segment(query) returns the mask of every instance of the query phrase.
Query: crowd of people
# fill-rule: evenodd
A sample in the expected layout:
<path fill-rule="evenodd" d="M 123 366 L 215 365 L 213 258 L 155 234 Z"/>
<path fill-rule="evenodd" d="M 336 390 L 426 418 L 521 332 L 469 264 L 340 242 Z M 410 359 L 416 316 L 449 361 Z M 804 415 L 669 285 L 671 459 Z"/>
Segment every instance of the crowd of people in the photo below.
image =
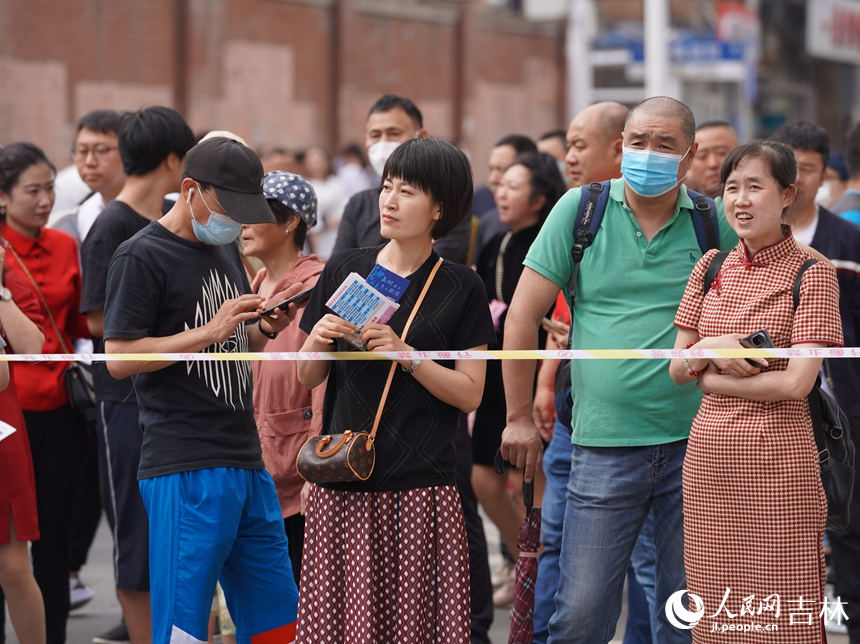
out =
<path fill-rule="evenodd" d="M 806 396 L 820 376 L 856 429 L 860 428 L 860 364 L 854 359 L 511 360 L 149 361 L 128 359 L 82 363 L 0 361 L 0 554 L 0 584 L 20 644 L 63 644 L 69 612 L 93 598 L 81 575 L 102 511 L 112 531 L 116 590 L 124 619 L 94 644 L 206 642 L 218 627 L 224 642 L 487 643 L 494 609 L 513 602 L 518 534 L 526 508 L 511 490 L 533 481 L 543 518 L 534 610 L 534 642 L 595 644 L 613 639 L 627 586 L 626 644 L 682 642 L 824 642 L 825 556 L 852 644 L 860 641 L 860 509 L 845 530 L 825 532 L 826 506 Z M 825 130 L 809 122 L 786 123 L 767 138 L 741 144 L 730 122 L 696 124 L 690 108 L 669 97 L 652 97 L 632 107 L 597 103 L 536 140 L 517 133 L 502 135 L 489 153 L 487 186 L 475 187 L 471 160 L 457 146 L 427 132 L 420 109 L 407 98 L 386 94 L 369 107 L 364 149 L 350 145 L 336 162 L 323 147 L 254 149 L 232 132 L 214 131 L 199 139 L 172 108 L 90 112 L 79 121 L 71 158 L 89 192 L 77 206 L 54 215 L 56 167 L 36 145 L 14 142 L 0 149 L 0 353 L 107 354 L 360 351 L 473 351 L 492 349 L 740 348 L 743 337 L 765 328 L 776 347 L 856 347 L 860 325 L 860 124 L 849 132 L 842 153 L 834 153 Z M 372 432 L 376 461 L 367 480 L 310 484 L 301 477 L 295 459 L 311 437 Z M 389 320 L 357 327 L 329 308 L 344 281 L 381 270 L 398 279 L 398 308 Z M 702 601 L 710 618 L 691 628 L 679 628 L 665 605 L 684 589 Z M 479 506 L 500 531 L 503 565 L 493 572 Z M 745 613 L 778 632 L 711 629 Z M 815 602 L 808 622 L 789 621 L 788 603 Z M 595 228 L 577 231 L 578 212 L 592 211 Z M 495 474 L 497 453 L 510 464 L 508 477 Z M 93 398 L 81 400 L 81 381 L 90 377 Z M 312 288 L 301 304 L 275 305 Z M 721 268 L 709 283 L 709 266 L 718 256 Z"/>

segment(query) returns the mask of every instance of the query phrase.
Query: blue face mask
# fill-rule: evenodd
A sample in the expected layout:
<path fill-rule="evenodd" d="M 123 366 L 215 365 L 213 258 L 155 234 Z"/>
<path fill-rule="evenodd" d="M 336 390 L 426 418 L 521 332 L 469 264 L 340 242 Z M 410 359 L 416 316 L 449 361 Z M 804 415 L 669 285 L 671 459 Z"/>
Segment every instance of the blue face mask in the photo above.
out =
<path fill-rule="evenodd" d="M 667 154 L 648 150 L 640 150 L 624 147 L 621 168 L 621 172 L 628 186 L 637 194 L 644 197 L 656 197 L 664 194 L 675 188 L 682 181 L 677 178 L 680 161 L 686 156 L 690 149 L 682 155 Z"/>
<path fill-rule="evenodd" d="M 210 245 L 217 246 L 228 244 L 236 240 L 241 231 L 242 225 L 225 215 L 212 211 L 202 196 L 202 189 L 199 193 L 210 214 L 208 222 L 204 225 L 199 224 L 195 218 L 192 209 L 192 226 L 194 234 L 200 242 Z M 193 188 L 188 192 L 187 202 L 189 205 Z"/>

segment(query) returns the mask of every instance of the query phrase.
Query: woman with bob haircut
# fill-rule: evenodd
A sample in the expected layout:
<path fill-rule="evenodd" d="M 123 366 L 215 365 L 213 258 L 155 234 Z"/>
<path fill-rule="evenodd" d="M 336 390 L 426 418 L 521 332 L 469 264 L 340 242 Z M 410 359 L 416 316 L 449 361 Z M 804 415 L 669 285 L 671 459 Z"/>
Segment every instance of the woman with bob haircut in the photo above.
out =
<path fill-rule="evenodd" d="M 361 483 L 311 485 L 306 508 L 305 555 L 301 577 L 297 642 L 399 643 L 428 642 L 467 644 L 470 640 L 469 554 L 460 498 L 455 483 L 455 454 L 453 439 L 459 413 L 473 411 L 481 401 L 486 367 L 483 361 L 451 360 L 402 360 L 394 376 L 375 442 L 376 464 L 370 479 Z M 483 350 L 496 339 L 481 279 L 468 267 L 443 261 L 404 341 L 399 338 L 413 307 L 439 257 L 432 242 L 447 235 L 470 213 L 473 191 L 470 164 L 461 150 L 439 139 L 410 140 L 397 148 L 385 164 L 380 199 L 381 235 L 391 241 L 379 247 L 350 250 L 335 254 L 324 268 L 299 326 L 309 335 L 302 351 L 354 350 L 343 335 L 359 332 L 369 351 L 438 350 L 442 351 Z M 370 431 L 390 368 L 389 361 L 298 361 L 298 379 L 311 389 L 327 378 L 322 434 Z M 326 309 L 325 303 L 351 272 L 367 277 L 377 264 L 410 282 L 399 300 L 400 307 L 387 325 L 371 324 L 359 330 Z"/>
<path fill-rule="evenodd" d="M 821 546 L 827 511 L 807 398 L 818 374 L 822 359 L 755 359 L 755 366 L 742 359 L 707 359 L 671 360 L 670 375 L 679 386 L 695 382 L 705 395 L 691 430 L 683 471 L 685 558 L 689 592 L 702 600 L 707 614 L 717 615 L 724 607 L 733 617 L 751 609 L 756 613 L 742 620 L 778 625 L 778 632 L 715 630 L 711 617 L 692 629 L 693 642 L 752 642 L 809 643 L 822 641 L 820 613 L 824 587 L 824 561 Z M 720 168 L 727 221 L 739 236 L 739 244 L 730 251 L 707 293 L 703 294 L 706 271 L 717 251 L 709 251 L 695 266 L 674 322 L 679 328 L 675 347 L 700 349 L 741 348 L 740 339 L 766 328 L 775 347 L 818 348 L 843 345 L 835 267 L 823 260 L 811 266 L 802 275 L 799 303 L 795 311 L 793 292 L 799 269 L 812 256 L 797 244 L 783 218 L 795 197 L 797 169 L 793 151 L 779 142 L 759 141 L 734 149 Z M 788 620 L 790 613 L 813 613 L 809 621 Z M 804 610 L 793 607 L 801 596 L 806 602 Z"/>

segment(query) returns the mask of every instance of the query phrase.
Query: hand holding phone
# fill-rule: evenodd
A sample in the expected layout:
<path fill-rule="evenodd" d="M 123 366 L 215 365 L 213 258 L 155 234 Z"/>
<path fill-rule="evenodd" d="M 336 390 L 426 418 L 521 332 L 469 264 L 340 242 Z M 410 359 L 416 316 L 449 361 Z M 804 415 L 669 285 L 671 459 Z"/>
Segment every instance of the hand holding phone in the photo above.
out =
<path fill-rule="evenodd" d="M 766 328 L 758 331 L 738 341 L 742 346 L 748 348 L 762 349 L 767 348 L 774 348 L 774 345 Z M 761 368 L 761 364 L 749 358 L 744 358 L 748 363 L 754 367 Z"/>
<path fill-rule="evenodd" d="M 307 302 L 313 290 L 313 286 L 289 298 L 270 308 L 263 311 L 260 315 L 262 317 L 270 316 L 275 313 L 276 310 L 286 311 L 291 303 L 293 303 L 297 305 L 302 304 Z"/>

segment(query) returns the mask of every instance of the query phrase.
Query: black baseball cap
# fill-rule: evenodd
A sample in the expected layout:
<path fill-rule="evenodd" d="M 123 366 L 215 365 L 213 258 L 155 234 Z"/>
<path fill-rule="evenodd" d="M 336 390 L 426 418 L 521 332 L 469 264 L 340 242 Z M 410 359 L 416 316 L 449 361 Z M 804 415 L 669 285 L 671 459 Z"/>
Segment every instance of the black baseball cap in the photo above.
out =
<path fill-rule="evenodd" d="M 219 202 L 231 219 L 242 224 L 276 223 L 264 194 L 263 185 L 263 170 L 261 162 L 253 150 L 232 139 L 223 137 L 214 137 L 207 140 L 202 141 L 188 151 L 184 164 L 184 174 L 199 182 L 212 185 Z"/>

